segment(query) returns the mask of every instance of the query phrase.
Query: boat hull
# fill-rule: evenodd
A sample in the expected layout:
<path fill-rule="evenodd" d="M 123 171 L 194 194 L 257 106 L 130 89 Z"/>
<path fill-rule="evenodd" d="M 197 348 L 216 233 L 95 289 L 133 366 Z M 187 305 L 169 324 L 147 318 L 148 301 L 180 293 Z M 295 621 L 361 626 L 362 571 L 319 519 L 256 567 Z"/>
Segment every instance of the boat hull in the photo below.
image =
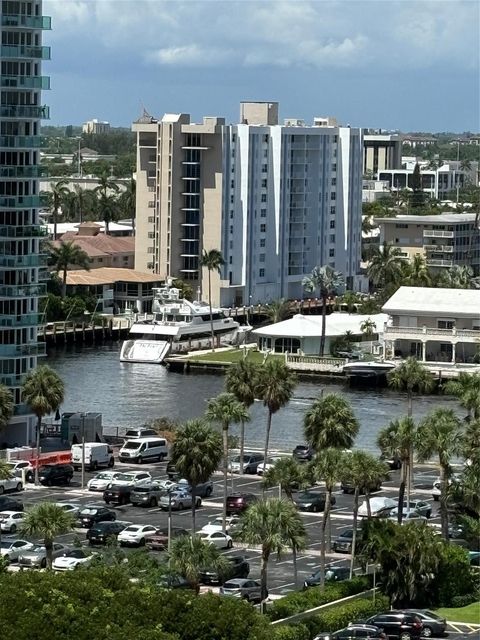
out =
<path fill-rule="evenodd" d="M 170 351 L 170 343 L 165 341 L 145 340 L 125 340 L 122 345 L 120 356 L 120 362 L 142 363 L 161 364 Z"/>

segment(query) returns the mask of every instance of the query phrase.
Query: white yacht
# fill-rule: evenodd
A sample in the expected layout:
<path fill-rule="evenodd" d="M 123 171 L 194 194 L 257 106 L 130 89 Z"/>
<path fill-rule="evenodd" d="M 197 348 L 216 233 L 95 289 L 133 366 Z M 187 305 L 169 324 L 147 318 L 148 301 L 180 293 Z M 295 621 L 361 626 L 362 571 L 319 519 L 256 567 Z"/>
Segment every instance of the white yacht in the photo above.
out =
<path fill-rule="evenodd" d="M 211 347 L 211 339 L 210 308 L 207 303 L 200 301 L 191 302 L 181 298 L 179 289 L 167 285 L 153 290 L 152 317 L 141 321 L 137 321 L 132 325 L 128 337 L 122 344 L 120 358 L 121 362 L 162 363 L 165 357 L 170 354 Z M 226 316 L 222 309 L 212 308 L 213 322 L 213 331 L 216 338 L 224 343 L 232 343 L 236 339 L 239 327 L 239 323 L 232 318 Z"/>

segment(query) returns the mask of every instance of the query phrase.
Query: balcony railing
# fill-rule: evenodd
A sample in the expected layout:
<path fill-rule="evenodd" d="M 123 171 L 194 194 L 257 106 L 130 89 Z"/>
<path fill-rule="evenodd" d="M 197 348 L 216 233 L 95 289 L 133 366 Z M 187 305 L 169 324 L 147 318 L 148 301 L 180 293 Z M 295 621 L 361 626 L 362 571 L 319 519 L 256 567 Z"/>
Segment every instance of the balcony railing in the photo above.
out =
<path fill-rule="evenodd" d="M 7 209 L 19 209 L 37 207 L 41 207 L 41 200 L 39 195 L 32 196 L 0 196 L 0 207 Z"/>
<path fill-rule="evenodd" d="M 431 259 L 427 258 L 426 260 L 426 264 L 427 266 L 438 267 L 452 267 L 453 265 L 453 260 L 435 259 Z"/>
<path fill-rule="evenodd" d="M 51 17 L 43 16 L 30 16 L 19 14 L 11 15 L 1 15 L 1 25 L 5 27 L 15 27 L 49 30 L 51 29 Z"/>
<path fill-rule="evenodd" d="M 18 106 L 4 106 L 0 107 L 0 116 L 6 118 L 28 118 L 49 119 L 50 115 L 48 106 L 27 106 L 22 105 Z"/>
<path fill-rule="evenodd" d="M 454 246 L 450 245 L 446 245 L 424 244 L 424 249 L 428 251 L 432 251 L 448 253 L 453 253 Z"/>
<path fill-rule="evenodd" d="M 0 254 L 0 266 L 7 268 L 14 268 L 12 269 L 20 268 L 39 267 L 46 266 L 48 261 L 48 254 L 42 254 L 18 255 L 12 256 Z"/>
<path fill-rule="evenodd" d="M 37 76 L 3 75 L 0 78 L 0 86 L 3 88 L 38 89 L 46 90 L 50 90 L 50 77 L 44 76 Z"/>
<path fill-rule="evenodd" d="M 463 337 L 480 339 L 480 330 L 470 329 L 445 328 L 429 327 L 424 326 L 420 327 L 412 327 L 392 326 L 384 325 L 384 337 L 388 338 L 391 335 L 400 335 L 425 336 Z"/>
<path fill-rule="evenodd" d="M 453 238 L 454 236 L 454 232 L 452 231 L 436 230 L 424 230 L 423 233 L 423 237 L 430 237 L 449 238 Z"/>
<path fill-rule="evenodd" d="M 36 225 L 16 226 L 12 225 L 10 226 L 0 226 L 0 239 L 5 238 L 10 238 L 17 239 L 37 237 L 44 237 L 48 236 L 48 228 L 44 226 Z"/>
<path fill-rule="evenodd" d="M 30 313 L 32 314 L 12 315 L 0 315 L 0 328 L 9 328 L 38 326 L 41 322 L 41 314 L 37 313 Z"/>
<path fill-rule="evenodd" d="M 0 136 L 0 147 L 17 149 L 22 148 L 39 148 L 44 146 L 45 144 L 44 138 L 40 136 Z"/>
<path fill-rule="evenodd" d="M 35 343 L 33 344 L 9 345 L 0 345 L 0 356 L 5 357 L 37 356 L 42 356 L 46 355 L 46 343 Z"/>
<path fill-rule="evenodd" d="M 31 284 L 29 285 L 8 285 L 0 286 L 0 297 L 15 298 L 42 297 L 46 295 L 46 284 Z"/>
<path fill-rule="evenodd" d="M 51 54 L 51 48 L 46 46 L 18 46 L 2 45 L 0 51 L 1 57 L 8 59 L 25 58 L 32 59 L 50 60 Z"/>
<path fill-rule="evenodd" d="M 25 379 L 26 374 L 14 375 L 16 374 L 0 374 L 0 383 L 10 388 L 21 387 Z"/>
<path fill-rule="evenodd" d="M 0 166 L 0 177 L 11 178 L 33 178 L 40 177 L 46 175 L 47 170 L 46 167 L 38 165 L 40 166 Z"/>

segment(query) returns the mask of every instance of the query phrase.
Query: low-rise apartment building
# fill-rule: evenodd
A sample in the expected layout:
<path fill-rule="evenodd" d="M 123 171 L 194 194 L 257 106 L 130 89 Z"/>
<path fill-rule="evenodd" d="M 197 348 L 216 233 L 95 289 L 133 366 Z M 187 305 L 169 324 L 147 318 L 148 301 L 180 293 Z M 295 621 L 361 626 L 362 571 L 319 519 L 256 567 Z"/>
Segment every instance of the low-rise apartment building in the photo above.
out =
<path fill-rule="evenodd" d="M 475 213 L 445 213 L 437 215 L 401 215 L 390 218 L 377 218 L 376 222 L 380 225 L 380 243 L 385 242 L 398 248 L 402 251 L 403 257 L 412 259 L 414 255 L 419 254 L 425 257 L 427 266 L 436 270 L 455 266 L 470 266 L 476 274 L 480 273 L 480 231 Z"/>
<path fill-rule="evenodd" d="M 396 292 L 383 306 L 382 311 L 391 317 L 384 327 L 385 357 L 405 357 L 414 356 L 424 362 L 475 364 L 478 360 L 480 341 L 480 290 L 474 290 L 413 287 L 400 287 Z"/>

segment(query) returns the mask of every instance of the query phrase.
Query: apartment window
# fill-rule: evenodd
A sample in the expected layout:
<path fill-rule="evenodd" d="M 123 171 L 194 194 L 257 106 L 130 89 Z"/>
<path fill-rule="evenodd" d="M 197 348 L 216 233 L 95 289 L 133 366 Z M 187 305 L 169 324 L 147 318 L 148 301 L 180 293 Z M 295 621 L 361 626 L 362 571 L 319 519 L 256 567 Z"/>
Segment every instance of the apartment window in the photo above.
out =
<path fill-rule="evenodd" d="M 230 219 L 233 219 L 234 215 L 234 211 L 230 211 L 230 215 L 229 213 Z"/>
<path fill-rule="evenodd" d="M 263 268 L 262 267 L 259 271 L 259 277 L 262 278 L 265 276 L 265 269 Z"/>
<path fill-rule="evenodd" d="M 263 248 L 265 247 L 266 243 L 266 242 L 265 238 L 261 238 L 263 239 L 260 239 L 260 247 Z"/>
<path fill-rule="evenodd" d="M 268 170 L 268 165 L 266 164 L 262 164 L 262 165 L 261 169 L 263 173 L 266 173 Z"/>
<path fill-rule="evenodd" d="M 329 248 L 329 257 L 334 257 L 335 255 L 335 249 L 331 248 L 330 250 Z"/>
<path fill-rule="evenodd" d="M 229 264 L 232 264 L 233 262 L 233 258 L 231 255 L 229 258 Z"/>
<path fill-rule="evenodd" d="M 332 186 L 336 186 L 336 178 L 334 178 L 336 177 L 332 178 L 331 182 Z"/>
<path fill-rule="evenodd" d="M 260 211 L 260 215 L 263 219 L 264 218 L 267 216 L 267 210 L 266 208 L 262 208 Z"/>
<path fill-rule="evenodd" d="M 235 187 L 235 181 L 233 180 L 231 180 L 231 188 L 234 189 Z"/>
<path fill-rule="evenodd" d="M 261 187 L 263 188 L 267 188 L 267 179 L 262 179 L 261 183 Z"/>
<path fill-rule="evenodd" d="M 147 265 L 147 269 L 149 269 L 153 270 L 154 266 L 154 263 L 152 262 L 148 262 Z"/>
<path fill-rule="evenodd" d="M 334 163 L 332 165 L 332 171 L 336 171 L 337 169 L 337 165 L 338 164 Z"/>
<path fill-rule="evenodd" d="M 335 207 L 334 205 L 330 207 L 330 214 L 332 215 L 336 215 L 336 205 Z"/>
<path fill-rule="evenodd" d="M 266 254 L 265 253 L 261 253 L 260 255 L 259 253 L 259 261 L 260 263 L 264 263 L 266 258 Z"/>
<path fill-rule="evenodd" d="M 336 192 L 331 192 L 331 194 L 330 199 L 332 200 L 336 200 Z"/>
<path fill-rule="evenodd" d="M 262 194 L 261 197 L 261 201 L 262 203 L 266 203 L 267 201 L 267 196 L 266 194 Z"/>
<path fill-rule="evenodd" d="M 233 225 L 230 225 L 229 230 L 231 235 L 232 234 L 233 234 L 234 229 Z"/>
<path fill-rule="evenodd" d="M 335 229 L 336 223 L 336 221 L 334 220 L 330 220 L 330 229 Z"/>
<path fill-rule="evenodd" d="M 330 235 L 329 239 L 331 243 L 334 243 L 335 241 L 335 234 L 330 234 Z"/>
<path fill-rule="evenodd" d="M 149 239 L 153 239 L 155 236 L 154 232 L 148 232 L 148 237 Z"/>
<path fill-rule="evenodd" d="M 148 247 L 147 249 L 147 253 L 154 253 L 154 247 Z"/>
<path fill-rule="evenodd" d="M 442 329 L 453 329 L 455 325 L 455 321 L 451 320 L 437 320 L 437 328 Z"/>
<path fill-rule="evenodd" d="M 266 224 L 261 224 L 260 227 L 260 231 L 261 233 L 265 233 L 266 231 Z"/>
<path fill-rule="evenodd" d="M 234 195 L 231 195 L 230 198 L 230 203 L 233 204 L 234 202 Z"/>
<path fill-rule="evenodd" d="M 232 249 L 233 249 L 233 241 L 229 241 L 229 248 Z"/>
<path fill-rule="evenodd" d="M 237 137 L 235 132 L 234 134 L 233 132 L 232 136 L 232 140 L 233 144 L 235 142 Z"/>
<path fill-rule="evenodd" d="M 263 156 L 264 158 L 268 158 L 268 149 L 265 149 L 263 152 Z"/>
<path fill-rule="evenodd" d="M 267 134 L 263 134 L 262 139 L 263 142 L 267 142 L 268 144 L 269 139 L 269 135 Z"/>
<path fill-rule="evenodd" d="M 153 224 L 155 220 L 154 216 L 149 216 L 148 219 L 148 223 Z"/>

